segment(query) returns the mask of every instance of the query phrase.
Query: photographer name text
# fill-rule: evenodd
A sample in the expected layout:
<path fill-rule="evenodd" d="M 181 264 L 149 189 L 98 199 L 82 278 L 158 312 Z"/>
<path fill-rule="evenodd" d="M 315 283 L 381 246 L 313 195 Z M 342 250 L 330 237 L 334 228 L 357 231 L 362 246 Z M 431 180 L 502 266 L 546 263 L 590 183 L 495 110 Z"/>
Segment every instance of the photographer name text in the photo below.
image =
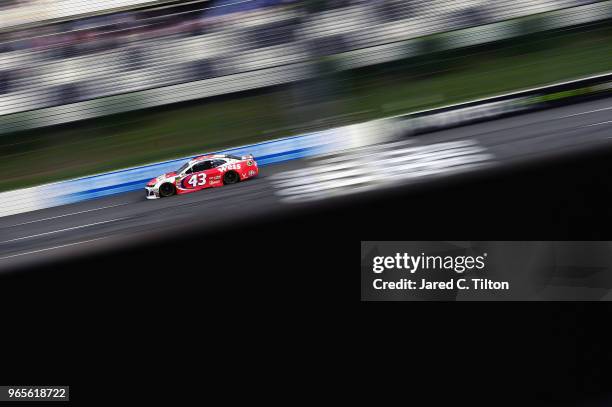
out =
<path fill-rule="evenodd" d="M 378 275 L 388 270 L 400 271 L 412 276 L 417 272 L 430 272 L 429 276 L 441 271 L 451 272 L 455 275 L 460 275 L 470 271 L 483 272 L 486 267 L 487 253 L 477 256 L 430 256 L 423 253 L 417 256 L 413 256 L 406 253 L 398 253 L 394 256 L 377 256 L 373 258 L 372 270 L 374 274 Z M 426 278 L 415 279 L 403 278 L 392 281 L 386 281 L 382 278 L 374 278 L 372 287 L 377 290 L 510 290 L 510 285 L 508 281 L 497 281 L 487 278 L 452 278 L 442 281 L 437 278 L 433 281 Z"/>
<path fill-rule="evenodd" d="M 483 278 L 474 278 L 468 279 L 462 278 L 457 280 L 452 279 L 447 281 L 429 281 L 425 279 L 417 281 L 406 279 L 402 279 L 398 281 L 384 281 L 381 279 L 374 279 L 373 284 L 374 288 L 378 290 L 453 290 L 457 289 L 462 290 L 509 290 L 509 282 L 505 281 L 501 282 Z"/>

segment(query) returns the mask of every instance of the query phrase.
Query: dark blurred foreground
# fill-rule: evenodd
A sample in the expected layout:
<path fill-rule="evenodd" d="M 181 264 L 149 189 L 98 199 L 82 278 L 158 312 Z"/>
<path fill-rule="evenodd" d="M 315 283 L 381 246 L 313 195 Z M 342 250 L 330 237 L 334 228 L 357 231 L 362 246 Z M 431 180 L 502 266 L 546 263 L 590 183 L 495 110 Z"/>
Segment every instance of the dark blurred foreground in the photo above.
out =
<path fill-rule="evenodd" d="M 508 173 L 499 173 L 445 186 L 385 195 L 332 207 L 324 207 L 300 216 L 287 216 L 265 224 L 256 220 L 230 229 L 206 231 L 148 246 L 55 265 L 3 277 L 1 298 L 10 311 L 13 331 L 31 332 L 27 344 L 67 352 L 61 369 L 81 399 L 89 399 L 96 389 L 91 381 L 110 369 L 115 383 L 140 383 L 161 380 L 170 385 L 195 380 L 185 366 L 201 362 L 217 372 L 218 392 L 233 387 L 223 379 L 239 364 L 271 366 L 276 385 L 295 392 L 305 391 L 304 368 L 317 370 L 317 385 L 308 385 L 308 400 L 326 389 L 329 398 L 343 400 L 353 393 L 373 403 L 411 400 L 423 390 L 429 403 L 464 400 L 472 404 L 559 406 L 608 406 L 609 334 L 606 329 L 610 311 L 608 303 L 487 304 L 357 304 L 357 261 L 359 241 L 369 239 L 527 239 L 566 240 L 611 239 L 612 216 L 609 211 L 611 150 Z M 173 256 L 195 249 L 201 256 L 189 262 L 154 265 L 149 261 L 154 254 L 170 250 Z M 178 395 L 122 392 L 128 400 L 177 400 Z M 254 244 L 235 246 L 230 243 L 238 231 L 259 237 Z M 59 321 L 64 328 L 64 334 L 45 335 L 44 330 Z M 259 387 L 255 367 L 245 370 L 254 376 L 250 386 Z M 348 387 L 337 382 L 337 373 L 352 384 Z M 407 207 L 421 216 L 405 216 Z M 59 371 L 48 366 L 39 375 Z M 296 355 L 285 361 L 285 351 Z M 300 373 L 276 376 L 297 369 Z M 136 370 L 125 370 L 126 363 Z M 104 401 L 111 396 L 97 395 Z M 21 370 L 26 362 L 20 357 Z"/>
<path fill-rule="evenodd" d="M 119 396 L 136 404 L 145 400 L 170 404 L 205 386 L 196 396 L 200 400 L 217 395 L 228 401 L 244 396 L 249 401 L 278 398 L 284 404 L 297 398 L 320 404 L 322 399 L 342 404 L 355 395 L 370 405 L 379 405 L 397 396 L 404 403 L 416 403 L 418 389 L 430 389 L 421 405 L 440 405 L 443 401 L 509 405 L 609 406 L 609 304 L 583 304 L 382 304 L 384 309 L 357 303 L 357 252 L 360 240 L 440 240 L 583 240 L 612 238 L 610 196 L 611 150 L 602 151 L 519 169 L 513 172 L 494 172 L 462 180 L 321 205 L 304 212 L 283 214 L 271 219 L 253 219 L 230 227 L 201 230 L 126 249 L 41 266 L 24 272 L 3 275 L 0 281 L 0 297 L 4 317 L 2 370 L 9 378 L 3 382 L 32 383 L 32 375 L 40 376 L 39 382 L 70 383 L 75 402 L 87 403 L 94 400 L 116 404 Z M 257 237 L 245 245 L 235 240 L 238 235 Z M 66 96 L 78 97 L 73 88 L 60 86 Z"/>

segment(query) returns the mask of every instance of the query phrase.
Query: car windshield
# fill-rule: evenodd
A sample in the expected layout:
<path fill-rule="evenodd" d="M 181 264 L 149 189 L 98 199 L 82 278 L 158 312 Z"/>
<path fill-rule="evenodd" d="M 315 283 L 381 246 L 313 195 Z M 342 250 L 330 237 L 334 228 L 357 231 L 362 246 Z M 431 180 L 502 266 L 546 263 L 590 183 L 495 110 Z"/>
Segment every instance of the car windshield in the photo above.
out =
<path fill-rule="evenodd" d="M 189 166 L 189 162 L 186 163 L 179 168 L 176 172 L 178 173 L 176 174 L 179 174 L 186 170 Z"/>

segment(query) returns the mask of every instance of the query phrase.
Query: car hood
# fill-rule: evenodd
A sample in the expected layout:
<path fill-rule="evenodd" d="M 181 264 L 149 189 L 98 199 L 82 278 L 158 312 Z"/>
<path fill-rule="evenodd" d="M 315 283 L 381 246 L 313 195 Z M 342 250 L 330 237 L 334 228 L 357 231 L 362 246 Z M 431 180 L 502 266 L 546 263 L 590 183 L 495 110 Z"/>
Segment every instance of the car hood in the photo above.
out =
<path fill-rule="evenodd" d="M 147 184 L 148 186 L 152 186 L 156 184 L 161 181 L 168 180 L 166 179 L 171 179 L 177 175 L 177 173 L 175 172 L 171 172 L 164 174 L 150 180 Z"/>

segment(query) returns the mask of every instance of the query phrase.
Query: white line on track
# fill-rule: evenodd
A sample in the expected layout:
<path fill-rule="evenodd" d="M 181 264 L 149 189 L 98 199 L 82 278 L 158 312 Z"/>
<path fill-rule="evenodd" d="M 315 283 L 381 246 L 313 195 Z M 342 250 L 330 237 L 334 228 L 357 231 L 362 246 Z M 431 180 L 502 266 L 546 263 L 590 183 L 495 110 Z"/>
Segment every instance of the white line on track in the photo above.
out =
<path fill-rule="evenodd" d="M 101 210 L 121 206 L 129 204 L 127 203 L 122 203 L 120 204 L 106 206 L 82 211 L 71 213 L 61 215 L 45 218 L 35 220 L 7 226 L 5 227 L 12 227 L 35 223 L 65 217 L 85 213 Z"/>
<path fill-rule="evenodd" d="M 587 125 L 590 126 L 594 126 L 601 125 L 605 124 L 612 123 L 612 119 L 611 121 L 609 121 L 598 123 Z"/>
<path fill-rule="evenodd" d="M 565 118 L 570 117 L 581 115 L 598 112 L 612 109 L 612 107 L 607 107 L 605 108 L 597 109 L 589 111 L 572 114 L 564 116 L 561 116 L 561 118 Z"/>
<path fill-rule="evenodd" d="M 37 234 L 8 240 L 0 242 L 0 244 L 12 242 L 26 239 L 36 237 L 52 234 L 59 233 L 65 231 L 79 229 L 92 226 L 123 220 L 128 218 L 118 218 L 111 220 L 105 221 L 92 223 L 90 224 L 73 227 Z"/>
<path fill-rule="evenodd" d="M 82 244 L 99 240 L 107 238 L 105 237 L 99 237 L 101 238 L 97 238 L 78 242 L 61 245 L 48 248 L 41 249 L 22 253 L 12 255 L 1 257 L 0 256 L 0 260 L 2 260 L 16 257 L 21 256 L 47 251 L 77 245 Z"/>

